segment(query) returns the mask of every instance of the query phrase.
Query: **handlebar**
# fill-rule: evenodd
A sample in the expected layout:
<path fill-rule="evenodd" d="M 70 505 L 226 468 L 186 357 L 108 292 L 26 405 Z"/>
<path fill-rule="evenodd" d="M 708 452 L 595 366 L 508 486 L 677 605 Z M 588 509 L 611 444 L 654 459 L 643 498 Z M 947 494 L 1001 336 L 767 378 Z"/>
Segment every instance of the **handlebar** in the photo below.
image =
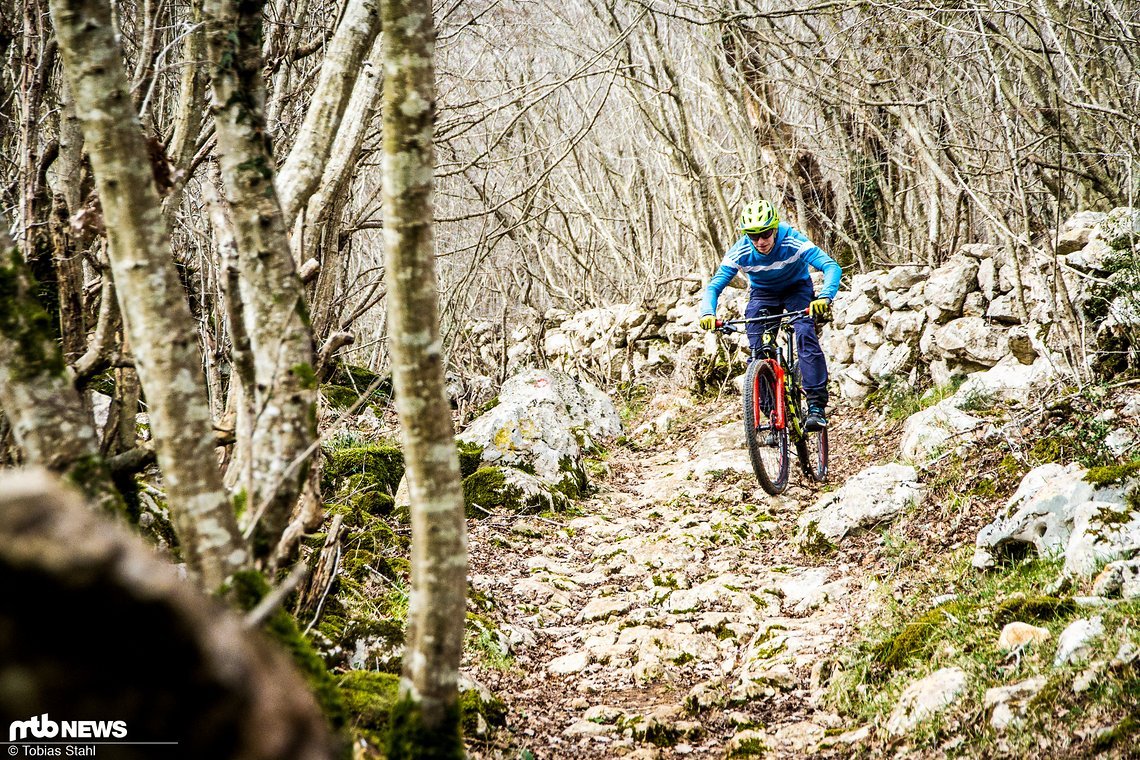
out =
<path fill-rule="evenodd" d="M 810 314 L 810 307 L 801 310 L 785 312 L 780 314 L 770 315 L 734 320 L 716 320 L 715 327 L 716 330 L 726 332 L 741 332 L 734 326 L 744 324 L 769 322 L 791 318 L 796 318 L 806 316 Z"/>

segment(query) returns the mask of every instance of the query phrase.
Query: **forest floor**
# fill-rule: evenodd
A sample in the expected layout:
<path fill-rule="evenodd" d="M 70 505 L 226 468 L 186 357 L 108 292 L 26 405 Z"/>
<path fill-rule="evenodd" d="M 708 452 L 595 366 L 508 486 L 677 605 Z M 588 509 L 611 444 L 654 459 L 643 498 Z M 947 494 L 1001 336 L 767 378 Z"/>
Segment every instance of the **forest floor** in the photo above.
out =
<path fill-rule="evenodd" d="M 629 425 L 629 430 L 671 408 L 680 410 L 667 434 L 645 433 L 608 452 L 594 481 L 599 490 L 570 516 L 490 518 L 472 524 L 470 539 L 473 594 L 512 643 L 510 657 L 471 657 L 466 669 L 503 699 L 508 707 L 507 728 L 486 741 L 470 740 L 471 756 L 516 758 L 797 756 L 820 751 L 846 754 L 867 736 L 828 708 L 824 683 L 834 654 L 890 589 L 882 582 L 898 570 L 899 556 L 884 535 L 872 532 L 846 541 L 838 551 L 819 557 L 800 549 L 794 540 L 799 513 L 864 467 L 897 459 L 899 427 L 861 408 L 836 407 L 831 414 L 831 481 L 812 485 L 794 468 L 787 493 L 770 498 L 758 487 L 744 447 L 739 396 L 728 395 L 694 404 L 671 396 L 657 397 Z M 968 525 L 937 533 L 946 544 L 973 540 Z"/>

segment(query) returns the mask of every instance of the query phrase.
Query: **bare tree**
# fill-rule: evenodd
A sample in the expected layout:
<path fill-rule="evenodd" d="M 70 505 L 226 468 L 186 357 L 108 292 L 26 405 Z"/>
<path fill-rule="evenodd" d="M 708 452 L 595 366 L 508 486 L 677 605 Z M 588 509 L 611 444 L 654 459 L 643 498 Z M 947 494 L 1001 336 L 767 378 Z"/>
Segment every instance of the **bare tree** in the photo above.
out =
<path fill-rule="evenodd" d="M 99 0 L 52 0 L 50 6 L 63 60 L 95 176 L 109 243 L 108 253 L 119 302 L 147 399 L 151 426 L 180 543 L 190 569 L 206 589 L 216 589 L 236 570 L 246 565 L 248 555 L 238 533 L 232 505 L 221 480 L 214 455 L 215 442 L 209 408 L 200 380 L 201 357 L 184 292 L 170 257 L 170 243 L 138 118 L 133 106 L 109 7 Z"/>
<path fill-rule="evenodd" d="M 400 698 L 391 716 L 390 758 L 461 758 L 457 681 L 464 629 L 467 556 L 462 492 L 450 410 L 445 392 L 432 228 L 433 153 L 432 144 L 435 115 L 434 23 L 430 0 L 380 0 L 385 31 L 383 116 L 384 142 L 383 202 L 390 344 L 396 396 L 410 492 L 412 529 L 411 592 L 404 669 L 400 684 Z"/>

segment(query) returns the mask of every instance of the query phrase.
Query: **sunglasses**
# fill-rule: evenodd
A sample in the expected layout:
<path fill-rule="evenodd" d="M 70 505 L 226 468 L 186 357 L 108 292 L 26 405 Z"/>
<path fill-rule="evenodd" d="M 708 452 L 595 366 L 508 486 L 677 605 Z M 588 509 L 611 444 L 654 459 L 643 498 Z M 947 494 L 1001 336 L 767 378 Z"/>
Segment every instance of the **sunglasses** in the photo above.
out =
<path fill-rule="evenodd" d="M 761 240 L 766 240 L 772 237 L 776 231 L 775 229 L 769 229 L 756 233 L 750 232 L 746 233 L 750 240 L 754 241 Z"/>

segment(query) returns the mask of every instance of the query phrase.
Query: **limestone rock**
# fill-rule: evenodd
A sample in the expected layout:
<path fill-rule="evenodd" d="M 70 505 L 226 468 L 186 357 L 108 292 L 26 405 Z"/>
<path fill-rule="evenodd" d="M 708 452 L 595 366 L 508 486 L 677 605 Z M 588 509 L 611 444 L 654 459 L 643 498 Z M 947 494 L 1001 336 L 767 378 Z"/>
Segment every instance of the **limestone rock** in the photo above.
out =
<path fill-rule="evenodd" d="M 967 685 L 967 677 L 964 671 L 957 667 L 941 669 L 922 679 L 911 684 L 902 694 L 887 723 L 887 732 L 896 736 L 910 732 L 922 721 L 940 712 L 957 701 Z"/>
<path fill-rule="evenodd" d="M 839 489 L 823 496 L 797 520 L 800 530 L 797 540 L 802 545 L 812 543 L 821 536 L 828 541 L 837 541 L 858 528 L 867 527 L 892 518 L 913 501 L 920 498 L 922 492 L 915 469 L 909 466 L 893 463 L 867 468 L 848 479 Z"/>
<path fill-rule="evenodd" d="M 488 463 L 531 467 L 539 478 L 552 485 L 562 483 L 566 478 L 585 479 L 581 458 L 585 451 L 623 433 L 622 424 L 616 408 L 604 393 L 589 383 L 579 382 L 560 372 L 545 370 L 528 370 L 507 380 L 499 394 L 499 404 L 475 420 L 457 438 L 484 447 L 483 460 Z"/>
<path fill-rule="evenodd" d="M 1026 714 L 1029 702 L 1043 689 L 1048 679 L 1044 676 L 1038 676 L 1008 686 L 988 688 L 984 696 L 984 706 L 986 710 L 992 710 L 990 723 L 997 731 L 1002 731 L 1023 718 Z"/>
<path fill-rule="evenodd" d="M 590 663 L 590 657 L 589 653 L 585 651 L 571 653 L 558 657 L 548 663 L 547 670 L 554 675 L 567 675 L 582 672 Z"/>
<path fill-rule="evenodd" d="M 893 312 L 887 322 L 884 332 L 886 339 L 895 343 L 909 343 L 916 340 L 920 335 L 925 322 L 925 313 L 920 311 L 911 311 L 904 310 Z"/>
<path fill-rule="evenodd" d="M 947 400 L 912 415 L 905 421 L 900 445 L 902 457 L 918 461 L 930 458 L 946 445 L 958 445 L 969 440 L 965 435 L 980 428 L 982 420 L 959 410 L 956 405 Z"/>
<path fill-rule="evenodd" d="M 970 374 L 950 399 L 951 404 L 958 408 L 981 400 L 992 401 L 999 400 L 1025 402 L 1050 386 L 1057 378 L 1050 362 L 1043 357 L 1028 366 L 1012 356 L 1008 356 L 991 368 Z"/>
<path fill-rule="evenodd" d="M 1021 647 L 1028 643 L 1035 643 L 1045 641 L 1050 637 L 1050 633 L 1047 629 L 1016 621 L 1008 623 L 1004 626 L 999 637 L 999 647 L 1006 651 L 1010 651 Z"/>
<path fill-rule="evenodd" d="M 1140 235 L 1140 209 L 1125 207 L 1112 209 L 1097 226 L 1097 234 L 1107 245 L 1115 250 L 1123 250 L 1135 244 Z"/>
<path fill-rule="evenodd" d="M 978 270 L 977 261 L 961 254 L 951 256 L 947 262 L 930 274 L 926 284 L 925 295 L 930 304 L 939 308 L 943 313 L 953 315 L 960 314 L 967 294 L 974 288 Z"/>
<path fill-rule="evenodd" d="M 1098 566 L 1104 562 L 1120 559 L 1125 553 L 1140 548 L 1140 513 L 1117 501 L 1101 501 L 1091 500 L 1076 507 L 1073 513 L 1073 526 L 1071 535 L 1065 546 L 1065 555 L 1064 571 L 1067 576 L 1090 577 Z"/>
<path fill-rule="evenodd" d="M 993 522 L 983 528 L 977 536 L 973 564 L 976 568 L 986 569 L 994 565 L 996 556 L 1008 551 L 1012 545 L 1029 544 L 1042 556 L 1059 553 L 1069 542 L 1078 508 L 1091 501 L 1123 502 L 1123 491 L 1116 487 L 1097 489 L 1083 480 L 1085 469 L 1076 463 L 1065 466 L 1057 463 L 1050 463 L 1036 468 L 1025 475 L 1015 493 L 998 513 Z"/>
<path fill-rule="evenodd" d="M 934 337 L 935 345 L 943 357 L 974 362 L 986 366 L 994 366 L 1008 353 L 1008 339 L 1004 331 L 995 327 L 978 317 L 963 317 L 951 321 L 939 329 Z"/>
<path fill-rule="evenodd" d="M 983 317 L 987 316 L 987 303 L 984 297 L 980 292 L 975 291 L 967 294 L 962 309 L 962 315 L 966 317 Z"/>
<path fill-rule="evenodd" d="M 997 293 L 997 282 L 996 284 L 997 273 L 995 264 L 992 258 L 987 258 L 980 262 L 977 274 L 977 280 L 980 291 L 987 301 L 992 301 Z"/>
<path fill-rule="evenodd" d="M 930 271 L 928 267 L 910 266 L 899 265 L 892 268 L 881 280 L 882 285 L 888 290 L 897 291 L 903 291 L 908 290 L 917 283 L 922 282 L 926 279 Z"/>
<path fill-rule="evenodd" d="M 1129 560 L 1119 560 L 1108 563 L 1094 581 L 1093 586 L 1093 593 L 1098 596 L 1105 597 L 1121 596 L 1126 599 L 1134 599 L 1140 597 L 1140 560 L 1136 559 Z"/>
<path fill-rule="evenodd" d="M 897 344 L 889 343 L 883 343 L 876 350 L 869 363 L 869 373 L 874 379 L 882 381 L 888 378 L 904 375 L 914 366 L 915 351 L 912 347 L 904 343 Z"/>
<path fill-rule="evenodd" d="M 1108 263 L 1113 254 L 1113 250 L 1102 239 L 1094 239 L 1081 249 L 1071 253 L 1065 257 L 1065 263 L 1077 270 L 1085 272 L 1098 273 L 1108 272 Z"/>
<path fill-rule="evenodd" d="M 1093 641 L 1104 635 L 1104 629 L 1101 616 L 1091 618 L 1076 620 L 1067 627 L 1060 635 L 1056 654 L 1054 660 L 1054 667 L 1069 663 L 1081 662 L 1086 659 Z"/>

